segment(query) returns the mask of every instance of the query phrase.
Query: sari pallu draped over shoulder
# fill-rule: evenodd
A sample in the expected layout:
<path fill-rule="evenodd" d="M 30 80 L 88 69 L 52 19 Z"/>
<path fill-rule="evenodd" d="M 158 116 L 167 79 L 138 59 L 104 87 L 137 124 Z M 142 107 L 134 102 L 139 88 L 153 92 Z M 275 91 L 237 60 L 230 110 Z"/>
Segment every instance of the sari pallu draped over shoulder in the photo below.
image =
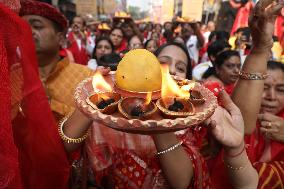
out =
<path fill-rule="evenodd" d="M 29 25 L 2 3 L 0 3 L 0 21 L 2 25 L 0 29 L 0 102 L 1 106 L 0 111 L 0 149 L 1 153 L 0 158 L 0 188 L 24 189 L 48 189 L 53 188 L 60 189 L 67 188 L 67 184 L 69 175 L 69 163 L 59 136 L 57 130 L 56 124 L 52 114 L 43 88 L 39 77 L 34 44 L 31 31 Z"/>

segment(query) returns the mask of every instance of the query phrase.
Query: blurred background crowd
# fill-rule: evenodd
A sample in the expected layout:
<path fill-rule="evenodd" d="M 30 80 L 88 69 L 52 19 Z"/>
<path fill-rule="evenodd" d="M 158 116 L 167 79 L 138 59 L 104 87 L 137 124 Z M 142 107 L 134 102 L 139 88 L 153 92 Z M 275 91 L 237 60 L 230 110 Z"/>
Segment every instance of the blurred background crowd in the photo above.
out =
<path fill-rule="evenodd" d="M 186 0 L 158 1 L 149 1 L 146 10 L 134 5 L 129 1 L 105 1 L 101 0 L 93 1 L 56 1 L 49 1 L 52 5 L 57 5 L 61 12 L 65 14 L 69 21 L 69 27 L 66 40 L 62 44 L 61 56 L 68 55 L 77 63 L 85 65 L 94 70 L 98 65 L 102 65 L 106 62 L 114 66 L 127 51 L 132 49 L 143 48 L 153 52 L 160 46 L 167 42 L 174 41 L 185 44 L 192 59 L 192 67 L 198 66 L 193 72 L 194 79 L 200 80 L 203 76 L 208 67 L 212 67 L 212 61 L 222 46 L 238 51 L 243 62 L 245 56 L 249 53 L 251 46 L 251 42 L 250 31 L 248 27 L 248 20 L 249 14 L 253 7 L 255 2 L 251 0 L 208 0 L 192 2 L 190 7 Z M 274 44 L 272 51 L 271 59 L 282 62 L 283 31 L 283 17 L 281 14 L 277 19 L 275 29 Z M 93 8 L 86 9 L 86 5 Z M 189 9 L 196 9 L 194 13 Z"/>

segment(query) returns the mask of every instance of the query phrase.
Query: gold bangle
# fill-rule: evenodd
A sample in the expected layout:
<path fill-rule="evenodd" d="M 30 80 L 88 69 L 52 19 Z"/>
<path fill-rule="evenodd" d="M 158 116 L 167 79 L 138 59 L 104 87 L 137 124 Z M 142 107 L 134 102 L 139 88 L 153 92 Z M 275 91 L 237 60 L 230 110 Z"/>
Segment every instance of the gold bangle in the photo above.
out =
<path fill-rule="evenodd" d="M 61 120 L 58 125 L 58 129 L 59 133 L 60 136 L 63 141 L 69 143 L 78 144 L 82 142 L 88 137 L 89 133 L 89 131 L 87 131 L 87 133 L 80 138 L 74 139 L 75 138 L 71 138 L 65 135 L 63 131 L 63 127 L 65 123 L 71 115 L 70 113 L 69 115 L 68 115 Z"/>
<path fill-rule="evenodd" d="M 248 165 L 248 164 L 247 162 L 245 166 L 235 167 L 231 166 L 230 164 L 226 163 L 224 159 L 223 158 L 223 162 L 225 166 L 233 171 L 239 171 L 245 169 Z"/>
<path fill-rule="evenodd" d="M 240 79 L 249 80 L 263 80 L 267 78 L 268 76 L 268 74 L 258 73 L 251 73 L 240 71 L 239 73 L 239 77 Z"/>

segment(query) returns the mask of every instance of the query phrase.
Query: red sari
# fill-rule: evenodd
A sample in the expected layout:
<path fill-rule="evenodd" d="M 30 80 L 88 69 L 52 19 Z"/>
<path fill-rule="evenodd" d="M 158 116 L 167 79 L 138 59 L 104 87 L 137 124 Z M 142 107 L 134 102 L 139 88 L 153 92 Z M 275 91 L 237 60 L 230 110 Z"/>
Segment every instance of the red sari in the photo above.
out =
<path fill-rule="evenodd" d="M 258 172 L 259 176 L 259 181 L 258 188 L 265 189 L 277 188 L 278 189 L 283 189 L 284 171 L 284 144 L 276 141 L 265 139 L 261 133 L 260 134 L 259 125 L 257 125 L 255 132 L 251 135 L 245 137 L 245 141 L 247 146 L 248 146 L 246 150 L 249 158 L 255 168 Z M 230 183 L 229 178 L 226 172 L 226 169 L 223 162 L 223 153 L 221 150 L 216 157 L 209 159 L 208 163 L 212 182 L 212 189 L 233 189 Z M 216 82 L 206 82 L 204 85 L 209 89 L 214 92 L 215 95 L 217 95 L 217 91 L 221 91 L 221 85 Z M 228 86 L 224 88 L 230 95 L 233 90 L 233 86 Z M 277 115 L 284 118 L 284 110 Z"/>
<path fill-rule="evenodd" d="M 140 188 L 147 189 L 167 189 L 169 186 L 160 167 L 158 159 L 156 155 L 156 149 L 153 140 L 151 136 L 130 134 L 117 131 L 97 123 L 94 123 L 92 127 L 92 133 L 86 142 L 86 146 L 88 157 L 90 161 L 90 165 L 96 177 L 98 183 L 102 184 L 101 180 L 106 180 L 117 188 L 126 189 Z M 198 140 L 197 133 L 190 129 L 176 133 L 179 139 L 184 141 L 183 147 L 192 161 L 194 169 L 194 177 L 192 183 L 189 188 L 210 188 L 210 181 L 206 165 L 197 148 Z"/>
<path fill-rule="evenodd" d="M 30 26 L 16 14 L 0 2 L 0 20 L 3 27 L 0 27 L 0 100 L 1 107 L 0 112 L 1 117 L 0 122 L 0 188 L 19 189 L 52 189 L 50 188 L 62 189 L 67 188 L 68 184 L 69 170 L 69 163 L 62 143 L 58 133 L 56 124 L 50 109 L 46 95 L 39 78 L 38 69 L 33 38 Z"/>

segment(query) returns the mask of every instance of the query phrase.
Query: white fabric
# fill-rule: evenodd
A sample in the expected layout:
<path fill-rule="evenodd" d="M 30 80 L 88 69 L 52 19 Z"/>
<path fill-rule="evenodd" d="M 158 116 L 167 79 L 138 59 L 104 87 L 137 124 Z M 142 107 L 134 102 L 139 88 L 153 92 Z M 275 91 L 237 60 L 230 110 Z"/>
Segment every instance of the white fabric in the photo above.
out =
<path fill-rule="evenodd" d="M 199 57 L 198 40 L 196 35 L 195 35 L 194 35 L 190 36 L 190 37 L 186 43 L 186 45 L 191 59 L 192 58 L 195 62 L 197 65 Z"/>
<path fill-rule="evenodd" d="M 80 51 L 82 47 L 81 46 L 81 40 L 80 39 L 76 39 L 76 42 L 78 46 L 78 47 Z"/>
<path fill-rule="evenodd" d="M 87 41 L 86 48 L 87 52 L 91 57 L 93 52 L 93 51 L 95 47 L 95 43 L 96 37 L 95 35 L 91 35 L 87 37 Z"/>
<path fill-rule="evenodd" d="M 204 33 L 203 34 L 205 40 L 205 44 L 208 43 L 209 39 L 209 37 L 211 33 L 210 31 L 207 31 Z"/>
<path fill-rule="evenodd" d="M 96 59 L 90 59 L 88 62 L 87 67 L 93 70 L 96 70 L 98 66 Z"/>
<path fill-rule="evenodd" d="M 211 62 L 210 61 L 206 61 L 208 62 L 201 63 L 197 65 L 193 68 L 192 75 L 193 79 L 196 80 L 202 80 L 202 77 L 204 73 L 205 73 L 208 68 L 213 66 Z"/>

